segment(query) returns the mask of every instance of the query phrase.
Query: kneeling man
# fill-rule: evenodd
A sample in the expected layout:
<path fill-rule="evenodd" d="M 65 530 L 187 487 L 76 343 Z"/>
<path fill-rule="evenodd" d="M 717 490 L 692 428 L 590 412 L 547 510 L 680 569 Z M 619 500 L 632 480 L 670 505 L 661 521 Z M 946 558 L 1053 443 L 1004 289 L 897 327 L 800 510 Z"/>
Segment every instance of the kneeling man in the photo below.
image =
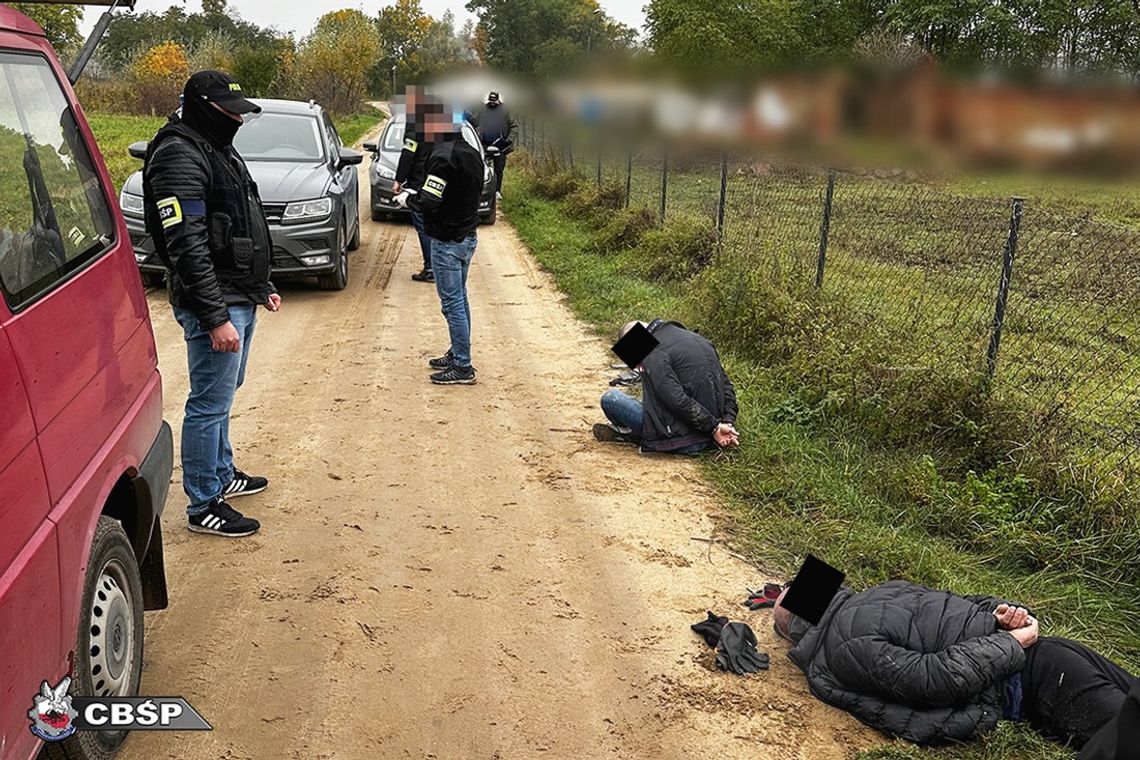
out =
<path fill-rule="evenodd" d="M 610 423 L 593 425 L 593 434 L 598 441 L 620 441 L 640 444 L 642 450 L 694 455 L 707 449 L 737 445 L 740 437 L 734 427 L 738 411 L 735 390 L 720 362 L 717 352 L 708 340 L 676 323 L 658 319 L 650 323 L 630 322 L 622 327 L 618 338 L 624 337 L 638 323 L 645 327 L 659 343 L 639 365 L 644 399 L 639 401 L 617 390 L 608 391 L 601 397 L 601 407 Z"/>

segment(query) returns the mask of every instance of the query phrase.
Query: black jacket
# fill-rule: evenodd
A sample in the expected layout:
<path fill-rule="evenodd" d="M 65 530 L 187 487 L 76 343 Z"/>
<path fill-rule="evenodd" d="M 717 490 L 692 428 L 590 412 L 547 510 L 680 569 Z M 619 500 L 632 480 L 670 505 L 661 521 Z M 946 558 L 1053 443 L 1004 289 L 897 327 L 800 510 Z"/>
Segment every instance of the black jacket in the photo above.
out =
<path fill-rule="evenodd" d="M 648 329 L 660 343 L 642 362 L 644 417 L 642 448 L 649 450 L 668 451 L 711 440 L 712 434 L 720 422 L 734 423 L 738 413 L 734 387 L 724 370 L 714 347 L 707 339 L 686 329 L 678 323 L 655 320 Z"/>
<path fill-rule="evenodd" d="M 1013 635 L 998 628 L 993 612 L 1002 600 L 986 597 L 964 597 L 896 580 L 857 594 L 845 587 L 837 594 L 817 627 L 793 615 L 790 634 L 796 643 L 788 656 L 805 673 L 812 693 L 824 702 L 846 710 L 871 727 L 920 744 L 963 742 L 993 728 L 1002 714 L 1002 698 L 1006 679 L 1025 668 L 1026 656 Z"/>
<path fill-rule="evenodd" d="M 504 105 L 493 106 L 486 104 L 475 117 L 475 122 L 481 140 L 485 146 L 495 145 L 501 148 L 508 147 L 518 124 Z"/>
<path fill-rule="evenodd" d="M 460 135 L 456 134 L 434 144 L 426 164 L 426 178 L 415 202 L 424 215 L 425 233 L 436 240 L 458 242 L 474 233 L 479 223 L 478 208 L 484 180 L 484 165 L 478 150 L 470 145 Z"/>
<path fill-rule="evenodd" d="M 1092 737 L 1081 750 L 1078 760 L 1140 760 L 1140 682 L 1139 680 L 1126 697 L 1119 714 Z"/>
<path fill-rule="evenodd" d="M 423 134 L 415 130 L 413 123 L 410 119 L 406 123 L 403 146 L 397 163 L 395 180 L 404 188 L 419 190 L 422 186 L 426 173 L 426 163 L 431 151 L 431 146 L 424 138 Z"/>
<path fill-rule="evenodd" d="M 263 305 L 274 290 L 270 280 L 272 256 L 271 237 L 256 187 L 242 159 L 231 147 L 220 150 L 174 116 L 150 143 L 143 168 L 144 210 L 147 230 L 153 239 L 157 255 L 168 265 L 170 303 L 194 312 L 203 331 L 229 322 L 228 305 Z"/>

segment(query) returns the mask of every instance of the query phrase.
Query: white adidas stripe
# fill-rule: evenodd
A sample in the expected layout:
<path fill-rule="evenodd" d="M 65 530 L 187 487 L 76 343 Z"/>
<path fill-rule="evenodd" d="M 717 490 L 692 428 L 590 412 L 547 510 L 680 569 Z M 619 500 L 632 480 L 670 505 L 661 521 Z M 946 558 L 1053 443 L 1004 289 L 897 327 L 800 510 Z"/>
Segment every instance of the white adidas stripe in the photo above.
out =
<path fill-rule="evenodd" d="M 218 529 L 224 522 L 223 520 L 215 515 L 209 515 L 203 522 L 203 526 L 212 529 Z"/>

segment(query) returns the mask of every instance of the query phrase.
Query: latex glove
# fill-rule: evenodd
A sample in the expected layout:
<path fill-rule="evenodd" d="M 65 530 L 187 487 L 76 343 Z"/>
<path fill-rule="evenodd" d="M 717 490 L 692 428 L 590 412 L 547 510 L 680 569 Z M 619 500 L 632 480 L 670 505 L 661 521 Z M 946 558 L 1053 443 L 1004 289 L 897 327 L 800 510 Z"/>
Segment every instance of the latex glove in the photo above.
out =
<path fill-rule="evenodd" d="M 403 190 L 393 197 L 394 202 L 402 208 L 408 208 L 408 200 L 410 196 L 410 192 L 407 190 Z"/>

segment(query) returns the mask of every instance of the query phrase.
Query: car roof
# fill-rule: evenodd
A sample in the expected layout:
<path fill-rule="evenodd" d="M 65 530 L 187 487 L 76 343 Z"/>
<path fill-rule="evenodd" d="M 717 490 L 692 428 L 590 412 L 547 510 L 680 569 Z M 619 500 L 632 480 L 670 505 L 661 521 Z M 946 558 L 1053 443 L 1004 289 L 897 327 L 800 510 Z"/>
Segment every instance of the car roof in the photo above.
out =
<path fill-rule="evenodd" d="M 286 114 L 316 114 L 323 110 L 320 105 L 310 101 L 302 101 L 254 98 L 250 101 L 261 106 L 264 112 Z"/>

